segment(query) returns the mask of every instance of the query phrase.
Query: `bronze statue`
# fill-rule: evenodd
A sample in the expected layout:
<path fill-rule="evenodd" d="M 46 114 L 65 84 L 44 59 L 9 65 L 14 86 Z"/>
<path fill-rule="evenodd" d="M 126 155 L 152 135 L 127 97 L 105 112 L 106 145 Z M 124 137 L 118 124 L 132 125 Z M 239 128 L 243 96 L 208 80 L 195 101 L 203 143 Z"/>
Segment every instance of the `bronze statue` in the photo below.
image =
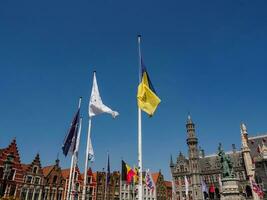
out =
<path fill-rule="evenodd" d="M 234 176 L 233 168 L 233 164 L 229 156 L 226 155 L 222 147 L 221 143 L 219 143 L 218 151 L 218 155 L 220 158 L 220 160 L 222 167 L 221 167 L 223 171 L 222 174 L 222 178 L 233 178 Z"/>

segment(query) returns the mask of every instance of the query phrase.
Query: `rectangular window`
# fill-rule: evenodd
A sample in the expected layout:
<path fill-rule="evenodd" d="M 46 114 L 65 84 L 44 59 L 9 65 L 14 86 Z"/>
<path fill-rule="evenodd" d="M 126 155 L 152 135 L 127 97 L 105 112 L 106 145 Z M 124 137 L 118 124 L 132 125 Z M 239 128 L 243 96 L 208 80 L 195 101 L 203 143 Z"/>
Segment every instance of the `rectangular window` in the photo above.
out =
<path fill-rule="evenodd" d="M 91 178 L 93 177 L 89 176 L 88 179 L 88 184 L 91 184 L 91 180 L 93 180 Z"/>
<path fill-rule="evenodd" d="M 27 176 L 26 181 L 26 183 L 31 183 L 32 181 L 32 177 L 31 176 Z"/>
<path fill-rule="evenodd" d="M 39 177 L 35 177 L 35 184 L 40 184 L 40 178 Z"/>

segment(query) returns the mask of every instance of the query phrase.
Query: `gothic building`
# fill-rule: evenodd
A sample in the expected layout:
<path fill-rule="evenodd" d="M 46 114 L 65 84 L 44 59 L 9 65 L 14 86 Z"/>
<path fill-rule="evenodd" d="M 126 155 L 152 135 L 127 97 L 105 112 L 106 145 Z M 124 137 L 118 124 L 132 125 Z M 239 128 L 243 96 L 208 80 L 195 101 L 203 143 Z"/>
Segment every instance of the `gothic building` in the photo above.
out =
<path fill-rule="evenodd" d="M 96 182 L 97 180 L 96 186 L 96 199 L 99 200 L 104 200 L 102 199 L 111 200 L 119 200 L 120 198 L 120 173 L 117 171 L 112 172 L 114 173 L 110 173 L 108 180 L 109 179 L 107 182 L 107 176 L 106 172 L 102 171 L 104 172 L 97 172 L 96 175 Z"/>
<path fill-rule="evenodd" d="M 185 156 L 181 151 L 174 163 L 171 156 L 170 167 L 175 186 L 175 199 L 180 200 L 184 199 L 195 200 L 202 200 L 203 198 L 220 199 L 221 183 L 221 164 L 217 153 L 210 155 L 205 155 L 204 150 L 199 148 L 198 139 L 195 130 L 195 125 L 189 115 L 186 124 L 187 135 L 188 156 Z M 241 128 L 241 132 L 242 150 L 237 150 L 233 144 L 231 151 L 225 153 L 232 159 L 235 175 L 239 180 L 239 191 L 245 198 L 251 198 L 255 195 L 251 187 L 250 180 L 255 178 L 256 182 L 266 190 L 267 179 L 267 149 L 266 147 L 267 135 L 265 135 L 254 137 L 248 137 L 246 132 Z M 186 196 L 186 180 L 188 184 L 188 193 Z M 203 191 L 203 185 L 207 187 Z"/>
<path fill-rule="evenodd" d="M 44 186 L 43 199 L 62 199 L 64 194 L 65 183 L 66 181 L 62 175 L 62 170 L 59 164 L 59 160 L 57 158 L 54 165 L 44 167 L 43 169 L 44 177 L 45 175 Z"/>
<path fill-rule="evenodd" d="M 16 142 L 16 140 L 13 140 L 10 145 L 6 148 L 2 149 L 0 149 L 0 198 L 8 196 L 19 197 L 21 192 L 21 188 L 23 183 L 24 175 L 23 169 L 20 161 L 20 157 Z"/>
<path fill-rule="evenodd" d="M 72 199 L 77 199 L 82 197 L 83 183 L 83 177 L 81 173 L 80 172 L 79 168 L 76 166 L 75 168 L 73 180 L 73 185 L 70 189 L 70 194 L 72 197 Z M 64 180 L 65 180 L 64 191 L 63 199 L 67 199 L 67 194 L 70 178 L 69 180 L 70 168 L 65 169 L 61 170 L 61 174 Z"/>
<path fill-rule="evenodd" d="M 22 185 L 20 199 L 23 200 L 29 199 L 38 200 L 42 198 L 43 187 L 44 181 L 44 176 L 40 160 L 39 154 L 37 154 L 31 164 L 21 164 L 23 169 L 24 174 L 23 183 Z"/>
<path fill-rule="evenodd" d="M 15 138 L 7 148 L 0 149 L 0 199 L 6 197 L 10 197 L 15 199 L 26 200 L 61 200 L 66 199 L 67 193 L 67 188 L 69 181 L 69 169 L 61 169 L 58 158 L 53 165 L 42 167 L 39 154 L 38 153 L 30 164 L 25 164 L 21 163 L 20 158 L 19 152 L 17 146 Z M 74 198 L 72 199 L 81 199 L 83 182 L 83 178 L 81 175 L 78 166 L 75 170 L 74 185 L 71 194 Z M 87 185 L 89 189 L 93 188 L 92 193 L 88 199 L 91 200 L 95 200 L 95 181 L 90 181 L 90 184 Z M 89 176 L 87 177 L 92 177 L 92 171 L 88 171 Z"/>
<path fill-rule="evenodd" d="M 91 168 L 90 167 L 87 171 L 87 179 L 86 188 L 86 192 L 85 196 L 86 200 L 96 200 L 96 184 L 97 186 L 96 177 L 96 173 L 93 173 Z M 83 177 L 84 177 L 84 174 L 80 175 Z"/>
<path fill-rule="evenodd" d="M 172 182 L 170 181 L 164 181 L 166 186 L 167 191 L 166 200 L 172 200 L 172 193 L 173 191 L 172 186 Z"/>
<path fill-rule="evenodd" d="M 167 191 L 167 187 L 165 183 L 163 174 L 162 174 L 160 170 L 158 173 L 152 173 L 152 178 L 155 185 L 155 191 L 154 191 L 156 194 L 156 198 L 154 199 L 161 200 L 166 200 L 167 198 L 168 193 Z"/>

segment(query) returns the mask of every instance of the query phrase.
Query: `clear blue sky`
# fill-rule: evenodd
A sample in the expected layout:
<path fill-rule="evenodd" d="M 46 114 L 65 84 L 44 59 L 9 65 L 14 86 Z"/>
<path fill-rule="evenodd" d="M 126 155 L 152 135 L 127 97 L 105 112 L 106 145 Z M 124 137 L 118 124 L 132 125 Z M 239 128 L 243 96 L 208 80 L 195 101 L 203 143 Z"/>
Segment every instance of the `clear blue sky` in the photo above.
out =
<path fill-rule="evenodd" d="M 0 3 L 0 87 L 1 94 L 0 105 L 0 148 L 7 146 L 12 139 L 16 136 L 22 161 L 26 163 L 30 162 L 39 151 L 43 166 L 54 163 L 58 152 L 63 168 L 69 167 L 70 158 L 64 158 L 60 148 L 65 135 L 77 107 L 79 96 L 83 96 L 82 113 L 84 120 L 80 153 L 80 168 L 83 169 L 88 118 L 87 112 L 89 95 L 91 91 L 92 71 L 96 69 L 100 92 L 105 103 L 120 112 L 120 116 L 114 121 L 108 114 L 93 118 L 92 138 L 96 159 L 92 169 L 101 170 L 106 164 L 106 151 L 110 152 L 112 169 L 120 170 L 120 158 L 132 165 L 137 163 L 137 117 L 136 92 L 138 81 L 138 60 L 136 34 L 141 33 L 143 57 L 154 85 L 162 101 L 154 117 L 150 119 L 143 114 L 143 166 L 157 172 L 161 168 L 166 177 L 170 178 L 169 165 L 170 154 L 176 157 L 180 150 L 187 154 L 185 123 L 188 111 L 195 122 L 200 144 L 209 154 L 215 152 L 220 141 L 226 149 L 230 149 L 233 142 L 240 148 L 240 135 L 239 126 L 241 121 L 247 123 L 249 134 L 266 133 L 267 69 L 267 0 L 251 1 L 247 0 L 225 1 L 210 0 L 204 1 L 86 1 L 1 1 Z"/>

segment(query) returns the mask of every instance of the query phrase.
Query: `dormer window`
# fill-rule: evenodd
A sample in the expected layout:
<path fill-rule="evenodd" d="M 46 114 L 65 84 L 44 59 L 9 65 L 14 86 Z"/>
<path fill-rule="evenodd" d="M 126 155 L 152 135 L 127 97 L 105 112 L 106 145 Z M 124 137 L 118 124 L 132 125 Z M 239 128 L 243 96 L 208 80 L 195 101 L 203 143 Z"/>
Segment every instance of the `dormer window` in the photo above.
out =
<path fill-rule="evenodd" d="M 34 166 L 33 169 L 32 173 L 33 172 L 35 174 L 39 173 L 38 172 L 38 166 Z"/>

